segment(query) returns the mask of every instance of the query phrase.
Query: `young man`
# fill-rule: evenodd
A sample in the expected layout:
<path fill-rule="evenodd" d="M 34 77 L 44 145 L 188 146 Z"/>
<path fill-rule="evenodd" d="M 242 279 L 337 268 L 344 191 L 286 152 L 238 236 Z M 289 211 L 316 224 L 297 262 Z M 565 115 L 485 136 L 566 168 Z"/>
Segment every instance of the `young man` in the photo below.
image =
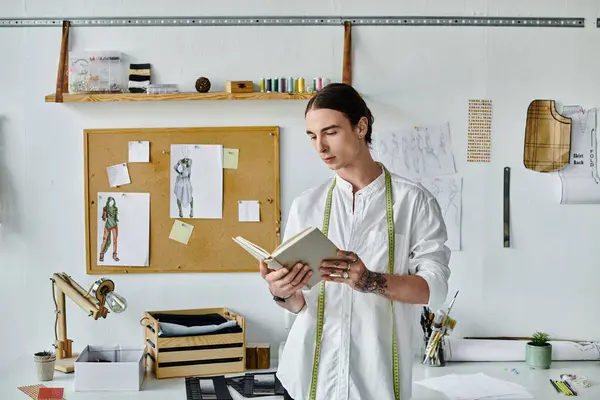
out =
<path fill-rule="evenodd" d="M 323 261 L 319 269 L 324 282 L 308 290 L 302 290 L 312 273 L 301 263 L 272 271 L 261 262 L 260 271 L 277 303 L 297 316 L 287 339 L 277 374 L 288 393 L 287 397 L 298 400 L 325 399 L 329 400 L 394 399 L 408 400 L 411 395 L 413 355 L 411 333 L 419 305 L 428 305 L 435 310 L 445 301 L 448 289 L 450 251 L 446 245 L 447 235 L 439 205 L 433 196 L 420 185 L 391 173 L 382 165 L 373 160 L 369 148 L 371 141 L 373 118 L 363 99 L 351 86 L 331 83 L 310 100 L 306 110 L 307 134 L 319 156 L 336 174 L 320 186 L 307 190 L 294 200 L 286 226 L 284 240 L 306 227 L 317 226 L 340 248 L 339 259 Z"/>

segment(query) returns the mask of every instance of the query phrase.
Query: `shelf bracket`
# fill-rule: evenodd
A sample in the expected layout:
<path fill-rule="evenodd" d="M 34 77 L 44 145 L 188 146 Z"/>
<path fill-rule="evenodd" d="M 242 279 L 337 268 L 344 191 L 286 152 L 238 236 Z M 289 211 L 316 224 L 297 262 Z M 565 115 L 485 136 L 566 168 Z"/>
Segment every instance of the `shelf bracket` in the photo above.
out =
<path fill-rule="evenodd" d="M 56 89 L 56 97 L 55 101 L 58 103 L 63 103 L 63 93 L 68 93 L 68 49 L 69 35 L 70 21 L 63 21 L 61 45 L 59 62 L 58 67 Z"/>
<path fill-rule="evenodd" d="M 352 85 L 352 43 L 351 38 L 352 24 L 348 21 L 344 21 L 344 44 L 343 61 L 342 82 L 349 85 Z"/>

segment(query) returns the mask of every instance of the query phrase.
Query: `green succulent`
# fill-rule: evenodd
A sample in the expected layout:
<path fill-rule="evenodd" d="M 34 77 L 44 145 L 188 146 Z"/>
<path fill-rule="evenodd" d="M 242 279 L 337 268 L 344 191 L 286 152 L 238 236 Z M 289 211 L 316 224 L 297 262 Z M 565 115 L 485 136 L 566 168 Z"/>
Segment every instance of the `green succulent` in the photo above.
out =
<path fill-rule="evenodd" d="M 547 333 L 536 331 L 533 335 L 531 339 L 531 344 L 537 346 L 546 346 L 549 340 L 549 336 Z"/>

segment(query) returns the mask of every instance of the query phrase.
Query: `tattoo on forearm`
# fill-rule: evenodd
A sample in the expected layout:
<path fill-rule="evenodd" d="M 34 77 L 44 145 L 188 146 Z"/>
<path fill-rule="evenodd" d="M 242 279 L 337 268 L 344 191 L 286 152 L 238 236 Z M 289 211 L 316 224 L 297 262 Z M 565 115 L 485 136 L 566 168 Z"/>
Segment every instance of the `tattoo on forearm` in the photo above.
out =
<path fill-rule="evenodd" d="M 387 286 L 387 279 L 385 278 L 385 274 L 373 272 L 366 269 L 361 276 L 360 276 L 356 285 L 356 289 L 361 292 L 370 293 L 383 294 Z"/>

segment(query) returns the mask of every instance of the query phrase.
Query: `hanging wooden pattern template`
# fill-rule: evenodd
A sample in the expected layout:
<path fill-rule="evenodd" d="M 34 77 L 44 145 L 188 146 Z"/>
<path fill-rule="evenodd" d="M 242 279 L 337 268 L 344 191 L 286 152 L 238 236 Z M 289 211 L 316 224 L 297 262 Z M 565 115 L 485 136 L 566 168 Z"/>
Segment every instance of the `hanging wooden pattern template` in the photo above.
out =
<path fill-rule="evenodd" d="M 523 161 L 526 168 L 532 170 L 540 172 L 551 172 L 560 170 L 569 163 L 570 155 L 571 123 L 571 119 L 563 116 L 557 112 L 554 100 L 533 100 L 528 107 L 527 115 Z"/>
<path fill-rule="evenodd" d="M 491 100 L 469 100 L 469 112 L 467 162 L 490 162 L 491 152 L 491 130 L 492 108 L 492 104 Z"/>

